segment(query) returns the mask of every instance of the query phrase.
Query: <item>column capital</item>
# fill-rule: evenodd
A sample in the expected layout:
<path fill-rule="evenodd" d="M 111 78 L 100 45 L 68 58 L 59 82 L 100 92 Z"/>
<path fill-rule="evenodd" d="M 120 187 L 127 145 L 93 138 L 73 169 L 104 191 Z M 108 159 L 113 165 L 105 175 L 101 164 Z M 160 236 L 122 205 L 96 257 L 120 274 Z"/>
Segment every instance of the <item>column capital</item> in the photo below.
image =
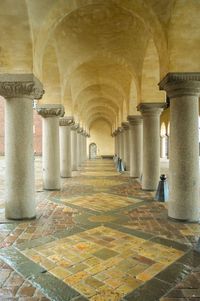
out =
<path fill-rule="evenodd" d="M 40 105 L 36 107 L 36 112 L 44 118 L 53 117 L 63 117 L 65 113 L 64 107 L 63 105 L 55 104 L 43 104 L 45 105 Z"/>
<path fill-rule="evenodd" d="M 138 125 L 142 124 L 143 121 L 142 116 L 138 115 L 128 115 L 127 119 L 130 125 Z"/>
<path fill-rule="evenodd" d="M 171 98 L 178 96 L 187 95 L 192 95 L 196 96 L 200 95 L 200 72 L 192 73 L 194 72 L 181 72 L 179 73 L 169 73 L 162 79 L 158 85 L 160 90 L 164 90 L 166 91 L 168 96 Z"/>
<path fill-rule="evenodd" d="M 77 131 L 80 135 L 81 134 L 83 133 L 83 128 L 79 127 Z"/>
<path fill-rule="evenodd" d="M 88 132 L 86 135 L 87 138 L 90 138 L 90 134 Z"/>
<path fill-rule="evenodd" d="M 86 132 L 87 131 L 83 130 L 82 135 L 86 137 Z"/>
<path fill-rule="evenodd" d="M 127 122 L 123 122 L 121 123 L 123 130 L 127 131 L 125 130 L 129 130 L 129 123 Z"/>
<path fill-rule="evenodd" d="M 123 132 L 123 128 L 122 127 L 118 127 L 116 131 L 117 133 L 118 134 Z"/>
<path fill-rule="evenodd" d="M 137 106 L 137 110 L 141 112 L 142 116 L 145 116 L 160 115 L 163 110 L 163 109 L 167 107 L 167 103 L 141 103 Z"/>
<path fill-rule="evenodd" d="M 44 93 L 43 86 L 41 82 L 32 74 L 0 74 L 0 95 L 1 95 L 7 99 L 12 98 L 29 97 L 32 99 L 41 99 Z"/>
<path fill-rule="evenodd" d="M 74 119 L 73 116 L 65 116 L 67 117 L 63 117 L 59 119 L 59 125 L 62 126 L 73 126 L 75 122 L 74 123 Z"/>
<path fill-rule="evenodd" d="M 71 127 L 71 128 L 73 131 L 77 131 L 79 127 L 79 124 L 78 123 L 74 123 Z"/>

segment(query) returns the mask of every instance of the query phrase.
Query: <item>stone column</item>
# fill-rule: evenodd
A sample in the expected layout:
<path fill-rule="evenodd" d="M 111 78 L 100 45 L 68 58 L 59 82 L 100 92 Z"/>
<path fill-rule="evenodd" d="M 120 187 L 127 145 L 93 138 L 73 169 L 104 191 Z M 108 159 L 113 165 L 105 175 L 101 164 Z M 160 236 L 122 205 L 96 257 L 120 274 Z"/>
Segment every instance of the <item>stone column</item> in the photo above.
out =
<path fill-rule="evenodd" d="M 162 158 L 166 158 L 166 137 L 167 139 L 166 135 L 164 135 L 160 137 L 160 157 Z"/>
<path fill-rule="evenodd" d="M 122 122 L 123 132 L 123 144 L 124 150 L 123 152 L 124 156 L 123 160 L 124 158 L 124 164 L 127 172 L 128 171 L 130 170 L 130 159 L 129 142 L 129 126 L 128 122 Z"/>
<path fill-rule="evenodd" d="M 73 171 L 77 171 L 78 167 L 78 163 L 77 154 L 78 154 L 77 147 L 77 130 L 79 126 L 78 124 L 74 124 L 71 128 L 72 130 L 71 135 L 72 133 L 72 169 Z"/>
<path fill-rule="evenodd" d="M 64 106 L 57 104 L 47 104 L 45 105 L 37 106 L 36 110 L 37 110 L 38 114 L 42 116 L 43 125 L 42 138 L 42 151 L 43 157 L 42 155 L 43 177 L 43 185 L 45 190 L 60 190 L 61 186 L 60 173 L 60 158 L 59 135 L 59 117 L 64 116 Z"/>
<path fill-rule="evenodd" d="M 86 134 L 87 136 L 86 131 L 84 131 L 83 136 L 83 163 L 86 159 Z"/>
<path fill-rule="evenodd" d="M 114 154 L 117 154 L 117 138 L 115 130 L 112 134 L 112 136 L 114 140 Z"/>
<path fill-rule="evenodd" d="M 87 140 L 88 136 L 89 136 L 87 132 L 85 134 L 85 141 L 84 139 L 85 143 L 84 145 L 85 153 L 85 162 L 87 159 Z"/>
<path fill-rule="evenodd" d="M 118 140 L 119 144 L 118 142 L 119 148 L 119 156 L 122 160 L 123 154 L 123 136 L 122 132 L 123 130 L 120 126 L 117 131 L 118 131 Z"/>
<path fill-rule="evenodd" d="M 77 131 L 77 158 L 78 166 L 81 166 L 82 160 L 82 145 L 81 141 L 82 143 L 81 135 L 83 131 L 83 130 L 84 129 L 79 127 Z"/>
<path fill-rule="evenodd" d="M 142 189 L 147 190 L 156 190 L 158 185 L 160 173 L 160 115 L 164 107 L 165 107 L 165 103 L 142 103 L 137 107 L 141 112 L 143 119 L 143 166 L 142 185 Z"/>
<path fill-rule="evenodd" d="M 116 146 L 115 153 L 118 157 L 119 155 L 119 137 L 118 132 L 116 129 L 114 133 L 115 137 L 115 144 Z"/>
<path fill-rule="evenodd" d="M 198 222 L 199 220 L 200 205 L 199 198 L 199 169 L 198 128 L 199 106 L 200 84 L 200 73 L 168 73 L 159 85 L 161 90 L 165 90 L 170 98 L 170 161 L 169 172 L 170 176 L 169 183 L 169 198 L 168 213 L 169 217 L 179 220 L 191 222 Z"/>
<path fill-rule="evenodd" d="M 130 115 L 128 116 L 129 126 L 129 133 L 130 161 L 130 177 L 139 178 L 141 177 L 142 173 L 142 168 L 143 148 L 142 149 L 143 141 L 143 136 L 142 117 L 140 116 L 134 115 Z"/>
<path fill-rule="evenodd" d="M 66 117 L 60 118 L 59 122 L 60 128 L 59 127 L 60 141 L 60 171 L 61 177 L 66 178 L 71 177 L 72 175 L 72 152 L 71 147 L 72 149 L 71 140 L 71 127 L 74 123 L 74 120 L 72 116 L 70 116 Z"/>
<path fill-rule="evenodd" d="M 33 100 L 41 98 L 44 92 L 41 83 L 35 78 L 33 74 L 0 74 L 0 93 L 5 99 L 5 159 L 6 163 L 5 180 L 5 212 L 6 218 L 15 220 L 24 219 L 30 219 L 36 217 L 35 194 L 34 167 L 33 132 Z"/>

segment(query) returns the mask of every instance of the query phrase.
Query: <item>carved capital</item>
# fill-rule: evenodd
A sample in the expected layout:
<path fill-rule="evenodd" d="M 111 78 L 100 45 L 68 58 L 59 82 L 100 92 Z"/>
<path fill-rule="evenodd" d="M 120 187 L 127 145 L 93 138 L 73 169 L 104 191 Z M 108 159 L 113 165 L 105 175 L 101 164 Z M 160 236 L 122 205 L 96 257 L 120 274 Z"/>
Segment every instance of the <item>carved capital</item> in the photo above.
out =
<path fill-rule="evenodd" d="M 83 128 L 78 128 L 77 132 L 78 134 L 82 134 L 83 132 Z"/>
<path fill-rule="evenodd" d="M 187 72 L 185 73 L 169 73 L 163 78 L 159 84 L 159 89 L 161 90 L 165 90 L 170 98 L 177 97 L 175 96 L 192 95 L 196 96 L 200 95 L 200 72 L 194 73 Z"/>
<path fill-rule="evenodd" d="M 71 128 L 73 131 L 77 131 L 79 127 L 79 124 L 78 123 L 74 123 L 71 127 Z"/>
<path fill-rule="evenodd" d="M 164 108 L 168 107 L 166 103 L 141 103 L 137 106 L 137 110 L 141 112 L 142 116 L 150 116 L 159 117 Z"/>
<path fill-rule="evenodd" d="M 116 131 L 117 131 L 117 134 L 119 134 L 123 132 L 123 128 L 122 127 L 118 127 Z"/>
<path fill-rule="evenodd" d="M 127 118 L 128 121 L 130 125 L 141 125 L 143 121 L 142 116 L 138 115 L 129 115 Z"/>
<path fill-rule="evenodd" d="M 75 122 L 74 123 L 74 118 L 71 116 L 65 116 L 67 117 L 60 118 L 59 121 L 59 125 L 62 126 L 73 126 Z"/>
<path fill-rule="evenodd" d="M 123 129 L 126 131 L 127 130 L 129 130 L 129 123 L 127 122 L 122 122 L 122 124 L 121 124 Z"/>
<path fill-rule="evenodd" d="M 1 95 L 7 99 L 11 98 L 15 98 L 28 97 L 32 99 L 41 99 L 44 93 L 43 87 L 40 81 L 32 74 L 0 74 L 0 95 Z"/>
<path fill-rule="evenodd" d="M 63 117 L 65 113 L 64 107 L 62 105 L 56 104 L 44 104 L 46 105 L 37 106 L 36 109 L 37 113 L 43 117 L 43 118 L 54 117 Z"/>

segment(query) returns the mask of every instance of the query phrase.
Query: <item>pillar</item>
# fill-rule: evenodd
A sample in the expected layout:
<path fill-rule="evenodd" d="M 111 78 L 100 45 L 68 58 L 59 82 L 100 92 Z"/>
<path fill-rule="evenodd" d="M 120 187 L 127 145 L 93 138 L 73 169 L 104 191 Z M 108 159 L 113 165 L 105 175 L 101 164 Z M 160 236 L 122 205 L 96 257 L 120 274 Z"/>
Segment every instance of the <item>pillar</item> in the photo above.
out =
<path fill-rule="evenodd" d="M 30 219 L 36 217 L 35 192 L 34 169 L 33 131 L 33 100 L 42 98 L 43 92 L 43 88 L 40 82 L 35 78 L 33 74 L 6 74 L 4 75 L 0 75 L 0 93 L 5 99 L 5 159 L 6 163 L 5 178 L 5 212 L 6 218 L 15 220 L 26 219 Z"/>
<path fill-rule="evenodd" d="M 123 138 L 122 133 L 123 129 L 120 127 L 119 126 L 117 130 L 118 134 L 118 138 L 119 152 L 119 158 L 121 158 L 122 160 L 123 154 Z"/>
<path fill-rule="evenodd" d="M 142 150 L 143 142 L 143 136 L 142 117 L 138 115 L 130 115 L 128 116 L 129 126 L 129 137 L 130 165 L 130 177 L 139 178 L 141 177 L 142 173 L 142 168 L 143 148 Z"/>
<path fill-rule="evenodd" d="M 60 173 L 60 158 L 59 135 L 59 117 L 64 117 L 64 106 L 57 104 L 47 104 L 45 105 L 37 106 L 36 111 L 37 109 L 38 114 L 42 116 L 42 122 L 43 126 L 42 135 L 42 159 L 43 181 L 43 186 L 45 190 L 60 190 L 61 186 Z"/>
<path fill-rule="evenodd" d="M 77 147 L 77 130 L 79 126 L 78 124 L 75 124 L 71 126 L 71 131 L 72 129 L 71 133 L 72 145 L 72 171 L 77 171 L 78 167 L 78 163 L 77 154 L 78 154 Z"/>
<path fill-rule="evenodd" d="M 117 153 L 117 140 L 116 133 L 115 130 L 112 134 L 112 136 L 114 140 L 114 155 L 118 154 Z"/>
<path fill-rule="evenodd" d="M 199 216 L 200 207 L 199 196 L 199 169 L 198 128 L 199 107 L 200 83 L 200 73 L 168 73 L 159 85 L 161 90 L 165 90 L 170 100 L 170 158 L 169 173 L 170 177 L 168 213 L 169 217 L 174 219 L 191 222 L 199 222 Z"/>
<path fill-rule="evenodd" d="M 83 131 L 83 130 L 84 129 L 79 127 L 77 131 L 77 160 L 78 166 L 81 166 L 82 162 L 82 140 L 81 135 Z"/>
<path fill-rule="evenodd" d="M 162 111 L 165 106 L 165 103 L 142 103 L 137 107 L 141 112 L 143 119 L 143 164 L 142 185 L 142 189 L 147 190 L 156 190 L 158 185 L 160 173 L 160 115 Z"/>
<path fill-rule="evenodd" d="M 129 142 L 129 126 L 128 122 L 122 122 L 123 134 L 123 157 L 124 155 L 123 159 L 126 170 L 127 171 L 131 170 L 130 169 L 130 159 Z"/>
<path fill-rule="evenodd" d="M 118 132 L 116 129 L 113 134 L 115 138 L 115 153 L 118 157 L 119 155 L 119 145 Z"/>
<path fill-rule="evenodd" d="M 60 142 L 60 173 L 61 177 L 66 178 L 71 177 L 72 175 L 72 152 L 71 147 L 72 149 L 71 140 L 71 127 L 74 123 L 74 120 L 72 116 L 70 116 L 66 117 L 60 118 L 59 122 L 60 128 L 59 126 Z"/>
<path fill-rule="evenodd" d="M 167 141 L 166 143 L 167 136 L 165 135 L 164 135 L 160 137 L 160 157 L 162 158 L 166 158 L 166 145 Z"/>

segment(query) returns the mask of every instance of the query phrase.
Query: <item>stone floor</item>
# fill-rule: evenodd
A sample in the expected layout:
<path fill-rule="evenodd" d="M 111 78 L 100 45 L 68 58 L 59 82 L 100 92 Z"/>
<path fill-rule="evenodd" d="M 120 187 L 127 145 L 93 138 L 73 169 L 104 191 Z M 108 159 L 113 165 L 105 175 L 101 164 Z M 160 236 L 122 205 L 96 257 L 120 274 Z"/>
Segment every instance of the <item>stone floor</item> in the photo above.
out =
<path fill-rule="evenodd" d="M 41 159 L 35 159 L 36 176 L 37 220 L 19 222 L 6 220 L 4 216 L 4 177 L 5 165 L 4 158 L 0 158 L 0 165 L 0 300 L 39 301 L 51 300 L 56 301 L 82 301 L 86 300 L 97 301 L 159 301 L 200 301 L 200 224 L 194 224 L 178 223 L 167 218 L 167 203 L 154 202 L 152 193 L 142 191 L 137 180 L 129 178 L 127 173 L 120 174 L 115 171 L 112 160 L 99 160 L 86 162 L 79 171 L 73 173 L 73 178 L 67 179 L 62 179 L 62 191 L 49 192 L 42 189 Z M 168 164 L 165 160 L 162 164 L 162 171 L 168 173 Z"/>

